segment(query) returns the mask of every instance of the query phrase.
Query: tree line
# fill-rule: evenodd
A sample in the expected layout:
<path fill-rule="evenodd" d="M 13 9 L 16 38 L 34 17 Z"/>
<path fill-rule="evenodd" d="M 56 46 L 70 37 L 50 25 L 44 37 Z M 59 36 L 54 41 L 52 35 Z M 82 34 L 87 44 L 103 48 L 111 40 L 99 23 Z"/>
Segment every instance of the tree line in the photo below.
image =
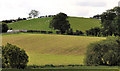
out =
<path fill-rule="evenodd" d="M 86 65 L 93 66 L 99 65 L 112 66 L 120 66 L 120 7 L 114 7 L 113 9 L 107 10 L 108 11 L 102 13 L 101 15 L 100 15 L 93 16 L 98 18 L 101 19 L 101 26 L 102 24 L 101 28 L 93 28 L 87 31 L 89 35 L 98 36 L 102 34 L 104 36 L 110 36 L 112 37 L 106 37 L 108 38 L 101 41 L 93 43 L 90 44 L 87 48 L 87 50 L 85 60 L 84 60 Z M 113 34 L 114 36 L 113 38 L 112 36 Z"/>
<path fill-rule="evenodd" d="M 92 18 L 97 18 L 101 20 L 101 27 L 95 27 L 88 30 L 86 30 L 86 35 L 89 36 L 97 36 L 99 37 L 104 36 L 104 37 L 108 36 L 112 36 L 112 35 L 116 36 L 120 36 L 120 23 L 119 25 L 120 21 L 120 7 L 115 7 L 112 9 L 108 10 L 105 12 L 104 12 L 100 15 L 96 15 Z M 56 30 L 59 30 L 61 34 L 75 35 L 84 34 L 82 31 L 78 30 L 75 31 L 77 32 L 73 32 L 73 30 L 70 25 L 69 21 L 67 20 L 68 18 L 67 14 L 60 12 L 62 13 L 58 13 L 58 14 L 53 16 L 53 18 L 50 23 L 49 26 L 49 28 Z M 32 16 L 34 17 L 38 15 L 39 14 L 34 13 L 37 11 L 34 12 L 34 10 L 30 12 L 30 16 L 34 15 Z"/>
<path fill-rule="evenodd" d="M 105 12 L 103 12 L 103 13 L 99 15 L 96 15 L 93 17 L 101 20 L 101 25 L 100 29 L 99 27 L 100 31 L 95 31 L 98 32 L 98 36 L 100 32 L 102 34 L 100 35 L 107 36 L 112 36 L 113 35 L 118 36 L 116 35 L 120 36 L 120 7 L 115 7 L 112 9 L 110 9 Z M 88 34 L 93 31 L 93 28 L 89 30 L 88 33 Z M 96 30 L 95 27 L 94 30 Z"/>

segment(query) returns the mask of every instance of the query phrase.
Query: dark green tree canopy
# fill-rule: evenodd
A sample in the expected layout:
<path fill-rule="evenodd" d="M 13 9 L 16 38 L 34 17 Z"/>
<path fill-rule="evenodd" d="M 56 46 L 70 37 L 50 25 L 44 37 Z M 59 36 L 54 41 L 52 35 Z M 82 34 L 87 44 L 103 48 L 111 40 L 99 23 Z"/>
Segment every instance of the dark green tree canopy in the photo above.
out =
<path fill-rule="evenodd" d="M 119 32 L 118 27 L 120 27 L 120 24 L 119 26 L 120 22 L 118 20 L 120 19 L 119 15 L 120 17 L 120 7 L 115 7 L 112 9 L 108 10 L 100 15 L 101 17 L 102 31 L 103 29 L 104 33 L 108 33 L 108 35 L 111 35 L 117 32 L 118 33 Z"/>
<path fill-rule="evenodd" d="M 86 30 L 86 34 L 89 35 L 96 36 L 100 36 L 101 28 L 97 27 L 93 27 L 95 28 L 92 28 L 88 30 Z"/>
<path fill-rule="evenodd" d="M 87 49 L 85 64 L 88 65 L 105 65 L 114 66 L 118 66 L 119 65 L 120 67 L 120 37 L 110 37 L 105 40 L 99 41 L 100 42 L 93 43 L 88 46 L 88 51 Z"/>
<path fill-rule="evenodd" d="M 2 46 L 2 67 L 5 68 L 25 68 L 28 62 L 28 56 L 24 50 L 19 48 L 19 47 L 16 46 L 8 43 L 4 46 Z"/>
<path fill-rule="evenodd" d="M 7 32 L 8 28 L 9 29 L 7 25 L 7 24 L 2 23 L 1 25 L 0 23 L 0 27 L 2 24 L 2 31 L 3 33 Z"/>
<path fill-rule="evenodd" d="M 61 31 L 62 34 L 69 30 L 70 26 L 69 21 L 66 19 L 68 18 L 66 14 L 64 13 L 60 13 L 56 15 L 55 15 L 50 23 L 50 28 L 54 28 L 56 31 L 56 29 Z"/>

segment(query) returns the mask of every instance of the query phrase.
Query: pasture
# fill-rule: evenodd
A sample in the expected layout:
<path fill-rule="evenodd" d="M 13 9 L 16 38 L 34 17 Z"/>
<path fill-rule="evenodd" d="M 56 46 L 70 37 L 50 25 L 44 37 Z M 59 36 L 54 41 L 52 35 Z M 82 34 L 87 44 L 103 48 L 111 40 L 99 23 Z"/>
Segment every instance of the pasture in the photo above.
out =
<path fill-rule="evenodd" d="M 9 43 L 16 45 L 21 48 L 25 50 L 29 56 L 29 61 L 28 65 L 44 65 L 49 64 L 58 65 L 62 65 L 77 64 L 81 65 L 85 64 L 83 62 L 85 55 L 87 45 L 91 44 L 90 43 L 99 41 L 105 39 L 104 37 L 95 37 L 79 36 L 62 35 L 58 35 L 52 34 L 54 35 L 44 34 L 31 34 L 25 33 L 21 33 L 19 34 L 3 34 L 2 36 L 3 42 L 2 40 L 2 45 L 6 45 L 4 44 Z"/>
<path fill-rule="evenodd" d="M 18 29 L 34 30 L 49 31 L 54 31 L 54 30 L 49 28 L 50 21 L 52 20 L 52 16 L 51 18 L 47 17 L 49 18 L 39 18 L 27 20 L 15 22 L 14 23 L 10 23 L 8 24 L 9 28 Z M 70 25 L 71 23 L 71 29 L 72 27 L 73 31 L 79 30 L 85 32 L 85 30 L 87 30 L 93 27 L 100 27 L 100 20 L 96 19 L 85 18 L 77 17 L 70 17 L 68 18 Z"/>

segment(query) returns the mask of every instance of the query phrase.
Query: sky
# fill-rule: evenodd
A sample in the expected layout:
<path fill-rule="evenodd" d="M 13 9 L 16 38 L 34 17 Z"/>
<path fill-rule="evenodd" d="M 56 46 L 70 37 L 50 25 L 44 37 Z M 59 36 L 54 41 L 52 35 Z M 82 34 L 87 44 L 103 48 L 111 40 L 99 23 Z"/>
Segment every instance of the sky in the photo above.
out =
<path fill-rule="evenodd" d="M 118 6 L 118 3 L 120 0 L 0 0 L 0 22 L 1 20 L 12 19 L 17 19 L 19 17 L 23 18 L 24 17 L 26 18 L 30 15 L 28 15 L 31 10 L 36 10 L 40 12 L 39 16 L 52 15 L 58 14 L 60 12 L 66 13 L 68 16 L 81 17 L 91 17 L 97 14 L 100 14 L 104 12 L 109 9 L 111 9 L 116 6 Z"/>

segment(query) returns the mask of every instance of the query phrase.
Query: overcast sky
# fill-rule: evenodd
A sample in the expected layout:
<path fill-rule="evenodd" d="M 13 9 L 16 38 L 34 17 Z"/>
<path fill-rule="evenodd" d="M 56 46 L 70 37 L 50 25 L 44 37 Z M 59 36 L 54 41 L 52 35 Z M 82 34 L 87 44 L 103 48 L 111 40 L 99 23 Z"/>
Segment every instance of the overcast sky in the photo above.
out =
<path fill-rule="evenodd" d="M 32 10 L 34 9 L 39 11 L 40 12 L 40 16 L 45 15 L 52 15 L 56 14 L 60 12 L 64 12 L 65 13 L 69 16 L 85 17 L 90 17 L 97 14 L 100 14 L 108 9 L 110 9 L 116 6 L 118 6 L 118 3 L 120 0 L 0 0 L 0 20 L 9 19 L 15 19 L 19 17 L 23 18 L 24 17 L 28 17 L 28 13 Z"/>

